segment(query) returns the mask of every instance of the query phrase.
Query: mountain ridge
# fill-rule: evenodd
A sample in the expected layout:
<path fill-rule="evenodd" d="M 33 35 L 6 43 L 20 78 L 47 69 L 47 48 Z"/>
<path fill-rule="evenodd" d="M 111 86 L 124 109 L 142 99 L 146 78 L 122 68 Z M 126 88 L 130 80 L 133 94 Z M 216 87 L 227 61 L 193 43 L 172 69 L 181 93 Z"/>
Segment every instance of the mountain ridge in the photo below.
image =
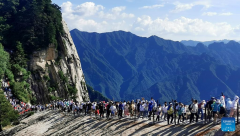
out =
<path fill-rule="evenodd" d="M 233 77 L 233 73 L 238 73 L 238 66 L 237 62 L 233 64 L 226 61 L 229 59 L 233 62 L 237 58 L 233 51 L 236 47 L 240 47 L 240 44 L 233 42 L 228 44 L 214 43 L 207 47 L 207 46 L 199 44 L 197 47 L 189 47 L 179 42 L 164 39 L 156 36 L 144 37 L 140 37 L 130 32 L 118 31 L 110 33 L 92 33 L 82 32 L 76 29 L 70 32 L 77 49 L 80 57 L 82 58 L 83 68 L 87 83 L 91 85 L 94 89 L 99 91 L 109 98 L 116 100 L 127 100 L 139 98 L 144 96 L 149 98 L 154 96 L 158 99 L 166 101 L 173 99 L 178 99 L 183 102 L 187 102 L 191 98 L 195 96 L 197 100 L 205 99 L 209 99 L 211 95 L 217 95 L 223 92 L 230 97 L 236 94 L 235 86 L 238 80 L 231 78 L 227 80 L 222 76 L 216 73 L 231 73 L 225 77 Z M 227 49 L 228 54 L 226 55 L 228 58 L 221 58 L 223 52 L 214 46 L 222 45 L 222 48 Z M 185 94 L 187 98 L 181 97 L 181 93 Z M 204 80 L 209 78 L 208 83 Z"/>

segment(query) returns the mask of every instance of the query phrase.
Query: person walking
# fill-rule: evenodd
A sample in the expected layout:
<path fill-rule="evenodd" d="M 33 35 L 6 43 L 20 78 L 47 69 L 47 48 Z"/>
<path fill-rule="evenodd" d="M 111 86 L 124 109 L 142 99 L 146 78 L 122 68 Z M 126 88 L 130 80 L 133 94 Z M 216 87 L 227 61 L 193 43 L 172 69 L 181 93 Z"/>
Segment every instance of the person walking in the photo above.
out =
<path fill-rule="evenodd" d="M 156 116 L 157 114 L 156 121 L 160 121 L 160 113 L 162 112 L 162 108 L 161 105 L 159 105 L 156 110 L 156 114 L 155 112 Z"/>
<path fill-rule="evenodd" d="M 167 102 L 165 102 L 162 108 L 162 114 L 161 119 L 164 119 L 164 121 L 166 121 L 167 113 L 168 105 L 167 107 Z M 165 118 L 163 118 L 163 117 L 164 117 Z"/>
<path fill-rule="evenodd" d="M 229 117 L 230 116 L 231 106 L 232 106 L 232 102 L 230 98 L 228 98 L 226 102 L 226 117 Z"/>
<path fill-rule="evenodd" d="M 205 106 L 205 100 L 202 100 L 202 102 L 198 104 L 198 115 L 202 114 L 201 115 L 201 120 L 203 120 L 204 112 L 203 114 L 203 109 Z"/>
<path fill-rule="evenodd" d="M 239 101 L 239 97 L 236 95 L 234 98 L 234 100 L 232 102 L 230 114 L 230 117 L 234 117 L 237 112 L 237 105 Z"/>
<path fill-rule="evenodd" d="M 185 119 L 184 115 L 185 109 L 184 105 L 182 103 L 179 105 L 178 112 L 178 125 L 181 117 L 183 121 L 182 121 L 184 124 L 184 119 Z"/>
<path fill-rule="evenodd" d="M 214 124 L 217 124 L 217 119 L 219 116 L 220 107 L 222 106 L 220 100 L 219 99 L 216 101 L 217 102 L 212 104 L 214 119 Z"/>
<path fill-rule="evenodd" d="M 122 103 L 121 101 L 118 107 L 118 114 L 120 120 L 122 117 L 123 110 L 124 108 Z"/>
<path fill-rule="evenodd" d="M 196 124 L 198 121 L 198 113 L 197 115 L 198 109 L 197 100 L 193 100 L 194 104 L 193 102 L 191 113 L 190 120 L 190 122 L 191 124 L 194 119 L 194 116 L 196 116 Z"/>
<path fill-rule="evenodd" d="M 171 123 L 172 125 L 173 118 L 173 114 L 174 112 L 172 103 L 170 103 L 169 107 L 168 105 L 167 114 L 168 112 L 167 118 L 168 124 L 169 126 L 169 120 L 171 117 Z"/>
<path fill-rule="evenodd" d="M 145 106 L 144 108 L 145 102 L 139 102 L 141 103 L 140 108 L 140 110 L 139 119 L 142 115 L 142 120 L 144 118 L 144 114 Z"/>

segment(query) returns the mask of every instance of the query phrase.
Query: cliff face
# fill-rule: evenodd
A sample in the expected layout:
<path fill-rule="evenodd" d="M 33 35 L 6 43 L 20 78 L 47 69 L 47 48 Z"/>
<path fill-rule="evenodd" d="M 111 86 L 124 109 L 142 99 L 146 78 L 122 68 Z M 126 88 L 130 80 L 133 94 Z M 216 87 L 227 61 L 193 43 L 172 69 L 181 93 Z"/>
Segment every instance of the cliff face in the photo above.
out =
<path fill-rule="evenodd" d="M 40 51 L 35 51 L 31 57 L 29 67 L 32 72 L 31 80 L 29 80 L 31 86 L 34 91 L 38 102 L 42 103 L 49 102 L 51 97 L 58 97 L 66 99 L 71 98 L 70 94 L 69 86 L 74 88 L 75 86 L 77 91 L 76 96 L 76 101 L 89 101 L 89 96 L 87 90 L 86 84 L 79 57 L 68 28 L 66 23 L 63 20 L 62 22 L 65 34 L 58 37 L 57 45 L 50 44 L 46 49 L 38 50 Z"/>

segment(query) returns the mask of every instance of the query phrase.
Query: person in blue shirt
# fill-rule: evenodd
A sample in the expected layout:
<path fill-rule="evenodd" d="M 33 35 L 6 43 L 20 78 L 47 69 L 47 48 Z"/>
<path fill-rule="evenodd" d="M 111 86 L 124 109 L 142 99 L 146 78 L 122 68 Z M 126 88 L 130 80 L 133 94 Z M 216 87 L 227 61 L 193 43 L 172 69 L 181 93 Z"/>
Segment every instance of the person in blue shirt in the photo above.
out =
<path fill-rule="evenodd" d="M 120 109 L 118 109 L 119 113 L 118 114 L 119 118 L 122 118 L 122 114 L 124 107 L 123 109 L 123 105 L 121 101 L 118 108 Z"/>
<path fill-rule="evenodd" d="M 217 118 L 218 118 L 220 114 L 219 115 L 220 109 L 220 108 L 222 105 L 220 100 L 218 99 L 216 102 L 211 105 L 211 106 L 213 110 L 211 111 L 213 111 L 214 119 L 214 124 L 217 124 Z"/>
<path fill-rule="evenodd" d="M 185 109 L 183 108 L 185 108 L 183 104 L 181 102 L 178 109 L 178 116 L 179 114 L 178 123 L 179 125 L 179 121 L 182 116 L 183 123 L 185 118 L 184 116 L 184 113 Z"/>
<path fill-rule="evenodd" d="M 151 118 L 153 107 L 153 102 L 150 101 L 148 106 L 149 116 L 148 117 L 150 121 L 151 119 Z"/>

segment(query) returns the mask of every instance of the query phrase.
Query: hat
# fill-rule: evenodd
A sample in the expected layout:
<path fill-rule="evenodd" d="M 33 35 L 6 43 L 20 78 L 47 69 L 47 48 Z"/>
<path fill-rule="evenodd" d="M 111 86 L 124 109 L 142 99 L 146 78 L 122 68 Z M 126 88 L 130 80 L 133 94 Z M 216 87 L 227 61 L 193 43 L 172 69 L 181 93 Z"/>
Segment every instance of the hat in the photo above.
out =
<path fill-rule="evenodd" d="M 216 100 L 217 99 L 213 99 L 214 103 Z"/>
<path fill-rule="evenodd" d="M 206 103 L 205 100 L 202 100 L 202 103 Z"/>
<path fill-rule="evenodd" d="M 215 99 L 215 97 L 211 97 L 211 99 Z"/>
<path fill-rule="evenodd" d="M 169 104 L 172 105 L 172 103 Z"/>

